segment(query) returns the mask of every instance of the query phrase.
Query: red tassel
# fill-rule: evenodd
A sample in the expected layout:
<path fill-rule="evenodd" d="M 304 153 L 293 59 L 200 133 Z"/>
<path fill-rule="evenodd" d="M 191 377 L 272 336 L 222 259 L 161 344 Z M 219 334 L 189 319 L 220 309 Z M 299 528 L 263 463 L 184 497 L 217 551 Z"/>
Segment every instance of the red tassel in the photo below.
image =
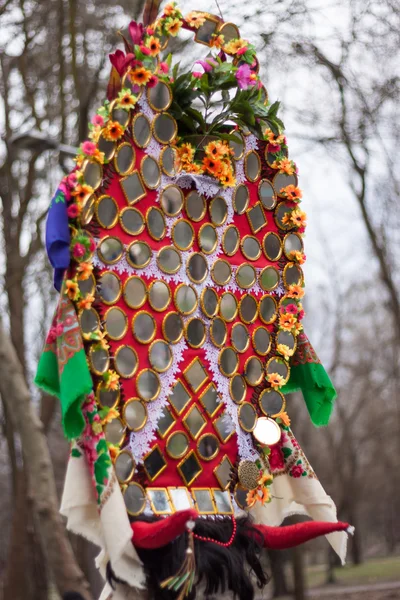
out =
<path fill-rule="evenodd" d="M 319 536 L 325 535 L 333 532 L 346 531 L 349 527 L 349 523 L 339 522 L 324 522 L 310 521 L 282 527 L 274 527 L 263 525 L 257 525 L 253 526 L 264 536 L 264 547 L 275 549 L 285 549 L 293 547 L 306 542 Z"/>
<path fill-rule="evenodd" d="M 196 510 L 192 509 L 189 509 L 176 512 L 172 515 L 158 521 L 151 523 L 140 521 L 136 521 L 130 524 L 133 532 L 132 542 L 136 547 L 146 549 L 152 549 L 159 548 L 166 545 L 171 542 L 185 531 L 186 523 L 190 520 L 196 520 L 198 514 Z"/>

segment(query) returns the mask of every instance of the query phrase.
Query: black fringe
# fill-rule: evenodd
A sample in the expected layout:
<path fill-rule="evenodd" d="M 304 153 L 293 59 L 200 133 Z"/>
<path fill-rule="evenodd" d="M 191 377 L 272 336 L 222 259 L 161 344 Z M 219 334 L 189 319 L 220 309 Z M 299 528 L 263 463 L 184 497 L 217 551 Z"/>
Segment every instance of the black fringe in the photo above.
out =
<path fill-rule="evenodd" d="M 262 588 L 268 583 L 269 578 L 264 571 L 260 561 L 260 556 L 263 545 L 263 538 L 252 526 L 252 519 L 248 516 L 237 519 L 237 531 L 233 544 L 228 548 L 209 542 L 205 542 L 195 539 L 196 570 L 198 578 L 188 600 L 196 600 L 196 591 L 199 586 L 206 599 L 229 590 L 237 600 L 253 600 L 255 592 L 251 576 L 255 577 L 258 588 Z M 184 561 L 187 544 L 187 534 L 185 533 L 171 543 L 161 548 L 153 550 L 136 549 L 142 562 L 146 576 L 149 600 L 175 600 L 180 593 L 160 588 L 160 583 L 177 572 Z M 197 520 L 194 532 L 204 537 L 208 537 L 224 542 L 228 541 L 232 532 L 232 520 L 228 518 L 203 518 Z M 107 570 L 107 579 L 112 587 L 122 582 L 116 578 L 109 564 Z M 156 517 L 146 518 L 139 519 L 151 522 L 158 519 Z"/>

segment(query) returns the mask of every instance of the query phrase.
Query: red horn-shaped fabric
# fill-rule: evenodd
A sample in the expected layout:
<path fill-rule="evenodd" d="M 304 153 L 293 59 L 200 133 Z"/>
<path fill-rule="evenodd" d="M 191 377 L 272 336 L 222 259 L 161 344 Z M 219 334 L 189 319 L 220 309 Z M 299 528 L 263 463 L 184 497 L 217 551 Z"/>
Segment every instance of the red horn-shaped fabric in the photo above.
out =
<path fill-rule="evenodd" d="M 320 536 L 335 532 L 345 531 L 349 529 L 349 524 L 344 522 L 326 522 L 311 521 L 280 527 L 274 527 L 263 525 L 255 525 L 254 527 L 263 535 L 264 541 L 264 547 L 274 549 L 287 549 L 301 544 Z"/>
<path fill-rule="evenodd" d="M 155 549 L 166 545 L 171 542 L 185 531 L 186 523 L 190 520 L 195 520 L 198 516 L 197 510 L 192 509 L 179 511 L 168 517 L 152 523 L 141 521 L 136 521 L 130 524 L 133 532 L 132 541 L 135 547 L 146 549 Z"/>

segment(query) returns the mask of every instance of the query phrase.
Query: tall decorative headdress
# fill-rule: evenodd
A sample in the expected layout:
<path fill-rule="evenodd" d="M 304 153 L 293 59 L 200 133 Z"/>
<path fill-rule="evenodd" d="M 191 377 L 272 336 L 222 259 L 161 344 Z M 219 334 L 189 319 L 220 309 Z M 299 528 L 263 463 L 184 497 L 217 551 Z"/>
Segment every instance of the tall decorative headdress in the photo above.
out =
<path fill-rule="evenodd" d="M 304 262 L 303 237 L 306 222 L 295 162 L 290 158 L 277 103 L 270 104 L 258 74 L 259 65 L 253 44 L 241 38 L 237 26 L 211 14 L 194 11 L 184 17 L 172 2 L 152 24 L 145 26 L 132 22 L 124 39 L 125 50 L 110 55 L 112 70 L 105 103 L 91 120 L 89 139 L 81 144 L 75 170 L 62 181 L 50 207 L 47 229 L 47 248 L 61 296 L 35 381 L 61 398 L 64 432 L 73 441 L 62 508 L 70 527 L 102 546 L 100 567 L 109 580 L 103 597 L 123 597 L 127 588 L 148 588 L 149 598 L 194 598 L 198 587 L 203 585 L 206 596 L 226 586 L 242 599 L 253 598 L 253 587 L 247 572 L 249 564 L 261 586 L 268 582 L 258 558 L 262 546 L 285 548 L 324 533 L 346 531 L 347 524 L 337 522 L 334 504 L 323 490 L 291 430 L 285 393 L 302 388 L 311 418 L 316 425 L 327 424 L 336 392 L 303 331 Z M 191 31 L 207 53 L 190 71 L 181 71 L 171 55 L 161 58 L 170 38 L 183 28 Z M 300 512 L 322 521 L 278 528 L 285 515 Z M 334 533 L 330 541 L 342 556 L 344 533 Z"/>

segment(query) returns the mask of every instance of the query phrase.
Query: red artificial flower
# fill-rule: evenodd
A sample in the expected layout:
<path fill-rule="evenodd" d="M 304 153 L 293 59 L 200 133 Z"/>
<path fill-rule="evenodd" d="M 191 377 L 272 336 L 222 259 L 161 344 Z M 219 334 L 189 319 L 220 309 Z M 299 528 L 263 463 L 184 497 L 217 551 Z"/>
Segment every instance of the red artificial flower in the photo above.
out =
<path fill-rule="evenodd" d="M 108 55 L 111 63 L 117 71 L 120 76 L 121 76 L 127 71 L 128 67 L 133 67 L 136 60 L 132 53 L 128 53 L 127 55 L 122 51 L 118 49 L 115 53 Z"/>
<path fill-rule="evenodd" d="M 140 45 L 142 41 L 144 31 L 143 24 L 139 23 L 135 22 L 137 21 L 132 20 L 129 25 L 128 27 L 129 33 L 134 45 Z"/>

